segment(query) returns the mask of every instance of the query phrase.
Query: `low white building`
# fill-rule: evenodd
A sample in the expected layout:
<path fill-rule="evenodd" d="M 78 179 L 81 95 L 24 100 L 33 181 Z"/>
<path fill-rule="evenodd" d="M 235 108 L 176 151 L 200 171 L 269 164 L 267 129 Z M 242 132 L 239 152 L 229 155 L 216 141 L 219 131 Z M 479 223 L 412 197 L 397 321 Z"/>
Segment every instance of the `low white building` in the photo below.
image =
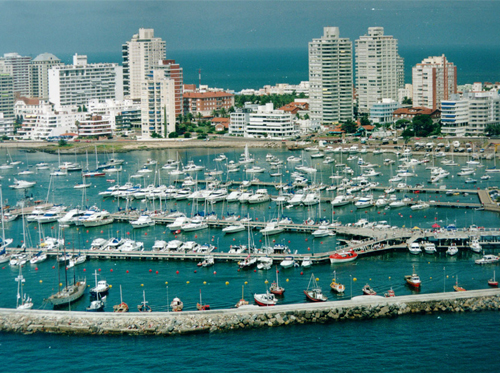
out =
<path fill-rule="evenodd" d="M 258 106 L 256 110 L 252 110 L 248 107 L 231 114 L 229 130 L 229 135 L 242 135 L 245 137 L 251 137 L 258 138 L 262 137 L 283 139 L 291 137 L 295 135 L 299 132 L 293 121 L 292 115 L 282 110 L 275 110 L 273 103 L 269 103 L 263 106 Z"/>
<path fill-rule="evenodd" d="M 96 115 L 89 115 L 84 119 L 77 123 L 78 135 L 80 137 L 106 137 L 112 135 L 112 130 L 110 122 L 108 119 L 104 119 L 102 116 Z"/>
<path fill-rule="evenodd" d="M 373 104 L 370 108 L 370 114 L 369 119 L 372 124 L 380 123 L 378 124 L 394 123 L 393 112 L 397 109 L 401 107 L 398 102 L 392 99 L 388 98 L 384 98 L 383 100 Z"/>
<path fill-rule="evenodd" d="M 87 106 L 88 112 L 94 115 L 102 116 L 102 118 L 110 123 L 113 134 L 119 133 L 126 130 L 130 130 L 136 124 L 140 127 L 141 111 L 141 106 L 138 104 L 134 104 L 133 100 L 115 100 L 111 99 L 101 100 L 94 99 L 89 101 Z M 127 121 L 124 121 L 129 115 L 133 117 Z"/>
<path fill-rule="evenodd" d="M 3 136 L 10 136 L 13 134 L 14 128 L 14 123 L 12 119 L 8 118 L 4 118 L 4 114 L 0 111 L 0 137 Z"/>

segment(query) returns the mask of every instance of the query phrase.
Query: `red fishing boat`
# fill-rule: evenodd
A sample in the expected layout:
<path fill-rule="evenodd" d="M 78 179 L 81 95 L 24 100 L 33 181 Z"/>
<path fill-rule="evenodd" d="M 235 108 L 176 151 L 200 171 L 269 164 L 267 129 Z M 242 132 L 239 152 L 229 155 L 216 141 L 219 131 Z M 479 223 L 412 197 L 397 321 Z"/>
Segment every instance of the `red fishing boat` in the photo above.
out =
<path fill-rule="evenodd" d="M 376 292 L 368 285 L 370 284 L 366 284 L 362 289 L 363 294 L 368 295 L 376 295 Z"/>
<path fill-rule="evenodd" d="M 458 274 L 456 278 L 456 283 L 453 287 L 454 290 L 458 292 L 462 292 L 466 291 L 466 289 L 458 285 Z"/>
<path fill-rule="evenodd" d="M 197 310 L 203 311 L 208 310 L 210 310 L 210 305 L 202 303 L 202 299 L 201 288 L 200 290 L 200 301 L 201 302 L 197 303 Z"/>
<path fill-rule="evenodd" d="M 304 290 L 304 294 L 306 295 L 307 299 L 313 302 L 323 302 L 327 301 L 327 297 L 323 295 L 322 290 L 318 285 L 316 279 L 314 278 L 314 274 L 312 274 L 308 286 L 306 290 Z"/>
<path fill-rule="evenodd" d="M 276 305 L 277 301 L 276 296 L 268 291 L 264 294 L 254 294 L 254 300 L 258 306 L 272 306 Z"/>
<path fill-rule="evenodd" d="M 389 298 L 390 297 L 395 297 L 395 293 L 393 289 L 392 290 L 392 286 L 391 289 L 390 288 L 386 294 L 385 292 L 385 297 Z"/>
<path fill-rule="evenodd" d="M 271 286 L 269 290 L 272 294 L 277 295 L 283 295 L 285 291 L 285 288 L 281 286 L 279 286 L 278 279 L 278 275 L 279 273 L 277 267 L 276 269 L 276 281 L 271 284 Z"/>
<path fill-rule="evenodd" d="M 355 251 L 351 249 L 352 250 L 346 251 L 344 250 L 330 255 L 329 257 L 331 263 L 341 263 L 353 261 L 358 257 L 358 255 Z"/>
<path fill-rule="evenodd" d="M 412 275 L 407 275 L 404 277 L 408 285 L 415 288 L 420 288 L 421 284 L 421 281 L 419 277 L 415 272 L 414 265 L 413 267 L 413 271 Z"/>
<path fill-rule="evenodd" d="M 345 292 L 345 285 L 342 284 L 337 282 L 336 273 L 334 270 L 334 278 L 333 278 L 331 283 L 330 286 L 333 291 L 339 294 L 341 294 Z"/>
<path fill-rule="evenodd" d="M 495 270 L 494 272 L 493 279 L 488 280 L 488 285 L 492 287 L 498 287 L 498 281 L 496 281 L 495 276 Z"/>

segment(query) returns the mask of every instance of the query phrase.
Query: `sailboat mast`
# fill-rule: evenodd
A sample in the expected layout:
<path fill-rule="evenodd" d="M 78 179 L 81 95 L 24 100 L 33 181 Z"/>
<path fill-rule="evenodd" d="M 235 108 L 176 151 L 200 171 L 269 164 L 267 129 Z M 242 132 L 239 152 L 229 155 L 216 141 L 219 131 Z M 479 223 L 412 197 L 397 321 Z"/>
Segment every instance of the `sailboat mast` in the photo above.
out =
<path fill-rule="evenodd" d="M 4 215 L 3 206 L 4 206 L 3 202 L 3 198 L 1 184 L 0 187 L 0 203 L 1 207 L 0 209 L 2 217 L 1 219 L 2 233 L 2 241 L 5 241 L 5 236 L 4 219 Z"/>

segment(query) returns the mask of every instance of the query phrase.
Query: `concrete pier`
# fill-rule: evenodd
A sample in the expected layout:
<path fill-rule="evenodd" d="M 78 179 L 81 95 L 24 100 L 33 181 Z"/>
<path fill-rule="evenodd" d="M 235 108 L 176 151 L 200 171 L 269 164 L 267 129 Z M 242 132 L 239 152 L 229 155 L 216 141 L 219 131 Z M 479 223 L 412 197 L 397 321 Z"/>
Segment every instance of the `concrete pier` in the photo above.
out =
<path fill-rule="evenodd" d="M 500 307 L 500 289 L 484 289 L 472 291 L 409 295 L 387 298 L 375 296 L 359 296 L 350 300 L 319 303 L 308 303 L 259 307 L 252 304 L 242 308 L 203 311 L 134 313 L 97 313 L 60 311 L 0 309 L 0 331 L 28 334 L 39 332 L 60 334 L 95 335 L 167 335 L 201 333 L 265 327 L 283 326 L 296 324 L 323 323 L 351 320 L 373 319 L 397 316 L 407 314 L 432 314 L 492 310 L 498 311 Z"/>

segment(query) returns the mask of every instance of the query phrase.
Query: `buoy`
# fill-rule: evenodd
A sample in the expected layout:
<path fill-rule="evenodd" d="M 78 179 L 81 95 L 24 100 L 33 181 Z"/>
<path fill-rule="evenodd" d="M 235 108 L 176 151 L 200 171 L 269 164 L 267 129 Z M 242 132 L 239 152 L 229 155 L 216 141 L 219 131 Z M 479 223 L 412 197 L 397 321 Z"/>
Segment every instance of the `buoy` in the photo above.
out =
<path fill-rule="evenodd" d="M 38 271 L 38 268 L 36 266 L 35 271 Z"/>
<path fill-rule="evenodd" d="M 319 278 L 316 278 L 317 283 L 319 280 Z"/>
<path fill-rule="evenodd" d="M 301 270 L 300 275 L 303 275 L 303 272 Z"/>
<path fill-rule="evenodd" d="M 240 268 L 239 269 L 238 267 L 237 272 L 240 272 Z"/>
<path fill-rule="evenodd" d="M 126 273 L 129 273 L 128 269 L 127 271 L 126 269 Z"/>
<path fill-rule="evenodd" d="M 321 244 L 323 244 L 322 240 L 320 243 Z"/>
<path fill-rule="evenodd" d="M 369 278 L 369 282 L 370 281 L 373 279 Z"/>
<path fill-rule="evenodd" d="M 254 268 L 254 273 L 257 272 L 256 268 L 255 270 Z"/>
<path fill-rule="evenodd" d="M 289 243 L 291 243 L 290 239 L 288 242 Z"/>
<path fill-rule="evenodd" d="M 127 235 L 130 235 L 130 232 L 126 232 Z"/>
<path fill-rule="evenodd" d="M 110 269 L 110 272 L 113 272 L 113 269 Z"/>
<path fill-rule="evenodd" d="M 145 284 L 141 284 L 141 287 L 145 286 L 143 285 Z"/>
<path fill-rule="evenodd" d="M 197 235 L 195 235 L 195 238 L 197 238 Z"/>
<path fill-rule="evenodd" d="M 101 272 L 101 269 L 99 267 L 98 271 Z"/>
<path fill-rule="evenodd" d="M 152 271 L 152 269 L 149 269 L 150 274 Z"/>
<path fill-rule="evenodd" d="M 390 275 L 389 278 L 390 279 L 391 279 Z"/>
<path fill-rule="evenodd" d="M 243 283 L 246 285 L 249 283 L 246 281 Z"/>
<path fill-rule="evenodd" d="M 84 267 L 83 271 L 86 272 L 86 269 Z M 54 268 L 54 267 L 53 266 L 53 268 Z"/>
<path fill-rule="evenodd" d="M 228 285 L 229 285 L 229 282 L 227 280 L 225 284 Z"/>
<path fill-rule="evenodd" d="M 287 277 L 286 282 L 289 282 L 289 279 Z"/>
<path fill-rule="evenodd" d="M 43 281 L 41 280 L 38 282 L 43 283 Z"/>
<path fill-rule="evenodd" d="M 186 284 L 189 284 L 190 282 L 191 281 L 186 281 Z"/>
<path fill-rule="evenodd" d="M 216 275 L 216 271 L 214 271 L 213 274 Z"/>
<path fill-rule="evenodd" d="M 308 247 L 307 250 L 310 251 L 310 247 Z"/>
<path fill-rule="evenodd" d="M 308 238 L 306 238 L 305 240 L 307 243 L 308 239 Z"/>
<path fill-rule="evenodd" d="M 59 283 L 59 286 L 62 286 L 62 283 Z"/>
<path fill-rule="evenodd" d="M 206 285 L 206 281 L 204 281 L 203 284 Z"/>
<path fill-rule="evenodd" d="M 148 235 L 146 231 L 144 235 L 147 236 Z"/>
<path fill-rule="evenodd" d="M 156 271 L 156 274 L 160 273 L 158 272 L 160 271 Z"/>
<path fill-rule="evenodd" d="M 233 238 L 233 241 L 235 241 L 235 238 Z"/>
<path fill-rule="evenodd" d="M 166 281 L 165 284 L 168 285 L 168 281 Z"/>
<path fill-rule="evenodd" d="M 357 278 L 353 278 L 353 281 L 357 281 Z"/>
<path fill-rule="evenodd" d="M 177 269 L 176 274 L 179 274 L 179 271 Z"/>
<path fill-rule="evenodd" d="M 112 285 L 109 285 L 109 288 L 112 288 Z"/>
<path fill-rule="evenodd" d="M 177 235 L 175 235 L 174 238 L 177 238 Z"/>
<path fill-rule="evenodd" d="M 279 270 L 275 271 L 278 273 L 279 273 Z"/>
<path fill-rule="evenodd" d="M 268 280 L 265 280 L 265 284 L 268 284 Z"/>

